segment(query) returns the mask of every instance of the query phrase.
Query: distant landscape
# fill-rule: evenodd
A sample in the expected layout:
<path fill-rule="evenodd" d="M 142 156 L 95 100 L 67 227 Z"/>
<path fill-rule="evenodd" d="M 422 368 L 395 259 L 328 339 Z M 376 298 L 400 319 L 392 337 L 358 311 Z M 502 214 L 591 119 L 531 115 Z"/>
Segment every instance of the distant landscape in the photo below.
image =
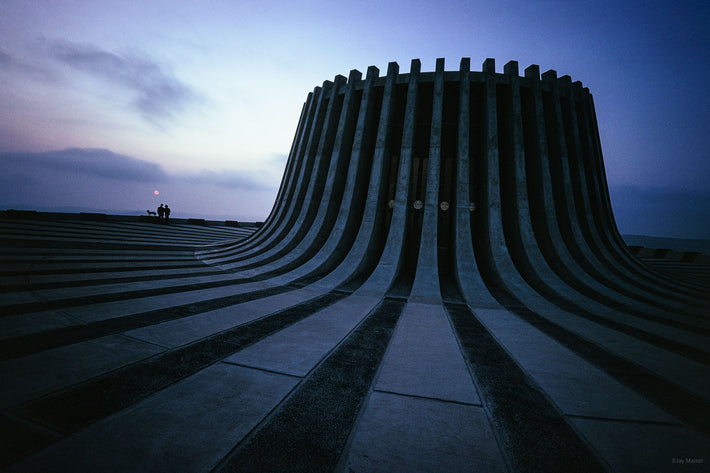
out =
<path fill-rule="evenodd" d="M 710 240 L 704 239 L 695 239 L 673 238 L 631 234 L 622 236 L 626 244 L 630 246 L 640 246 L 653 249 L 662 248 L 678 251 L 686 251 L 699 252 L 705 254 L 710 254 Z M 145 215 L 147 211 L 135 210 L 128 210 L 94 209 L 79 207 L 65 207 L 43 208 L 34 206 L 32 209 L 27 208 L 15 207 L 14 210 L 36 210 L 42 212 L 79 213 L 84 212 L 88 212 L 92 213 L 96 212 L 117 215 Z M 200 218 L 219 221 L 224 220 L 235 220 L 247 222 L 259 221 L 263 221 L 265 217 L 258 218 L 254 216 L 247 217 L 231 215 L 179 215 L 175 213 L 173 218 Z M 12 207 L 2 207 L 3 210 Z"/>
<path fill-rule="evenodd" d="M 125 215 L 129 216 L 142 215 L 147 215 L 147 210 L 156 211 L 156 208 L 140 210 L 135 209 L 131 210 L 103 209 L 75 206 L 46 207 L 38 206 L 8 205 L 4 205 L 0 204 L 0 210 L 26 210 L 42 212 L 59 213 L 104 213 L 110 215 Z M 249 215 L 225 214 L 204 214 L 197 212 L 183 212 L 172 208 L 171 218 L 198 218 L 217 221 L 232 220 L 247 222 L 263 221 L 267 216 Z"/>
<path fill-rule="evenodd" d="M 666 238 L 640 235 L 621 235 L 628 246 L 640 246 L 648 248 L 663 248 L 678 251 L 686 251 L 699 252 L 705 254 L 710 254 L 710 240 L 698 239 Z"/>

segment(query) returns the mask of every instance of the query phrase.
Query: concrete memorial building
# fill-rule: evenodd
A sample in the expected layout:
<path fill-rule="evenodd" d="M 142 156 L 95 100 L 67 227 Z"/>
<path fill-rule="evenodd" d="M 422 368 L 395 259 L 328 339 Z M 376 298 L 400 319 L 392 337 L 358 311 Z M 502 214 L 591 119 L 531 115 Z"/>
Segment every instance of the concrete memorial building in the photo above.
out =
<path fill-rule="evenodd" d="M 497 74 L 493 58 L 472 72 L 468 58 L 452 71 L 438 58 L 434 72 L 421 72 L 419 59 L 404 73 L 392 62 L 383 76 L 376 67 L 326 81 L 307 96 L 272 213 L 261 227 L 175 220 L 170 226 L 103 215 L 63 217 L 8 211 L 0 221 L 2 241 L 2 465 L 9 471 L 249 471 L 436 472 L 707 471 L 710 454 L 710 295 L 706 284 L 653 269 L 628 249 L 617 230 L 609 199 L 593 98 L 581 83 L 531 65 L 521 74 L 512 60 Z"/>

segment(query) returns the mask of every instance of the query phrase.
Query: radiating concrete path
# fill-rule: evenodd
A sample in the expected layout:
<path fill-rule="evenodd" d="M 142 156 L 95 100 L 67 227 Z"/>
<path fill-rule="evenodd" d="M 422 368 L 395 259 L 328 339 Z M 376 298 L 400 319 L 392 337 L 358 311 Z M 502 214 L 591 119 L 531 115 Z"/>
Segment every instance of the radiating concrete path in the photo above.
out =
<path fill-rule="evenodd" d="M 476 366 L 505 363 L 498 358 L 507 356 L 544 398 L 523 408 L 548 410 L 569 426 L 599 461 L 620 471 L 665 470 L 673 459 L 705 456 L 708 436 L 701 425 L 690 426 L 657 401 L 663 386 L 623 383 L 612 360 L 597 362 L 553 334 L 503 308 L 477 309 L 476 316 L 502 351 L 473 354 L 462 303 L 438 298 L 422 302 L 407 302 L 409 289 L 430 282 L 398 283 L 388 300 L 389 275 L 373 274 L 371 283 L 330 288 L 327 277 L 313 285 L 277 286 L 273 283 L 247 280 L 195 260 L 186 242 L 194 230 L 197 239 L 243 238 L 249 231 L 231 235 L 222 227 L 209 237 L 209 227 L 180 226 L 180 242 L 170 239 L 174 228 L 106 225 L 115 249 L 84 250 L 84 231 L 101 240 L 102 225 L 55 221 L 50 225 L 4 219 L 1 229 L 23 228 L 26 243 L 3 245 L 3 348 L 1 405 L 4 467 L 10 471 L 232 471 L 239 462 L 277 466 L 290 463 L 313 465 L 315 471 L 517 471 L 522 467 L 513 450 L 532 448 L 536 439 L 517 437 L 505 419 L 506 404 L 515 393 L 497 393 L 495 382 Z M 620 341 L 614 350 L 619 358 L 658 373 L 663 382 L 681 386 L 707 401 L 707 368 L 668 354 L 658 359 L 660 351 Z M 382 336 L 378 356 L 359 363 L 370 370 L 341 388 L 345 392 L 331 398 L 327 383 L 339 383 L 357 361 L 348 342 L 357 339 L 369 319 Z M 351 420 L 332 424 L 343 440 L 328 462 L 317 456 L 329 441 L 318 412 L 328 411 Z M 150 232 L 170 250 L 130 250 L 136 228 Z M 578 332 L 584 323 L 559 310 L 540 315 Z M 312 424 L 307 432 L 279 413 L 297 408 Z M 16 295 L 23 294 L 22 303 L 59 304 L 55 309 L 25 312 Z M 48 229 L 59 232 L 63 225 L 77 234 L 45 240 Z M 641 455 L 620 455 L 616 445 L 628 442 Z M 591 343 L 607 344 L 603 328 L 589 333 Z M 62 245 L 61 251 L 41 246 L 47 241 Z M 97 303 L 95 297 L 112 298 L 118 293 L 126 296 Z M 126 285 L 132 292 L 115 290 L 116 285 Z M 269 453 L 263 442 L 282 451 Z M 352 407 L 340 405 L 351 395 Z M 26 331 L 12 331 L 25 321 Z M 609 338 L 623 336 L 609 329 Z M 401 234 L 393 233 L 393 248 Z M 150 293 L 170 289 L 164 296 Z M 676 376 L 671 370 L 686 365 Z M 301 398 L 319 400 L 309 405 Z"/>
<path fill-rule="evenodd" d="M 458 71 L 445 71 L 443 59 L 427 74 L 416 59 L 404 75 L 393 62 L 381 78 L 376 67 L 325 82 L 308 95 L 273 211 L 261 227 L 191 220 L 163 225 L 153 220 L 92 214 L 68 215 L 4 212 L 0 216 L 0 466 L 4 471 L 367 472 L 633 472 L 706 471 L 710 456 L 710 292 L 700 266 L 681 271 L 657 272 L 623 246 L 613 225 L 590 97 L 579 84 L 531 65 L 521 78 L 513 61 L 498 75 L 491 59 L 475 74 L 464 59 Z"/>

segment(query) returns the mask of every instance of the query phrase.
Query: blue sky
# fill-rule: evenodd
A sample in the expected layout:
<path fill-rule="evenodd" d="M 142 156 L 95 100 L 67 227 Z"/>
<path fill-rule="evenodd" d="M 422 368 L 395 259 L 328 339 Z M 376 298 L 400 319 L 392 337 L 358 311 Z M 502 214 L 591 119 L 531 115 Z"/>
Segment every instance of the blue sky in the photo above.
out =
<path fill-rule="evenodd" d="M 609 186 L 618 226 L 623 233 L 710 239 L 710 146 L 707 138 L 710 125 L 710 97 L 706 90 L 710 69 L 710 3 L 698 1 L 386 1 L 136 1 L 2 0 L 0 10 L 0 208 L 89 208 L 105 211 L 146 210 L 167 201 L 177 216 L 205 216 L 262 221 L 271 209 L 306 94 L 327 79 L 375 64 L 384 72 L 389 61 L 397 61 L 405 73 L 412 58 L 421 58 L 423 70 L 433 70 L 436 57 L 446 57 L 448 69 L 455 70 L 461 57 L 470 57 L 475 70 L 488 57 L 496 58 L 499 72 L 508 60 L 518 60 L 522 69 L 533 63 L 583 82 L 594 96 Z"/>

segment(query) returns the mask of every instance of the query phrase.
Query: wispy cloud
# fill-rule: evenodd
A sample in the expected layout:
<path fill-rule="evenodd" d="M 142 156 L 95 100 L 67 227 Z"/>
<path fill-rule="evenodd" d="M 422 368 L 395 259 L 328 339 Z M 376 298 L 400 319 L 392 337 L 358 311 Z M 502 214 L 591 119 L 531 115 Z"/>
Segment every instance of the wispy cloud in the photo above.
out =
<path fill-rule="evenodd" d="M 101 49 L 89 44 L 80 44 L 63 41 L 55 41 L 50 44 L 50 53 L 53 58 L 63 64 L 96 77 L 112 85 L 121 87 L 132 94 L 132 105 L 144 118 L 154 124 L 159 125 L 166 120 L 174 117 L 189 106 L 200 100 L 200 94 L 178 79 L 167 70 L 151 59 L 134 54 L 118 54 Z"/>
<path fill-rule="evenodd" d="M 11 66 L 13 62 L 13 60 L 11 56 L 3 51 L 0 51 L 0 65 L 7 67 Z"/>
<path fill-rule="evenodd" d="M 0 73 L 9 73 L 17 76 L 22 80 L 26 80 L 27 78 L 44 82 L 56 80 L 56 76 L 47 68 L 30 60 L 22 59 L 5 51 L 0 50 Z"/>
<path fill-rule="evenodd" d="M 196 184 L 208 184 L 226 188 L 250 190 L 268 190 L 272 187 L 256 179 L 248 173 L 233 170 L 218 172 L 206 170 L 197 172 L 177 175 L 175 178 L 182 182 Z"/>
<path fill-rule="evenodd" d="M 234 189 L 253 190 L 269 190 L 273 188 L 247 172 L 231 170 L 218 172 L 206 170 L 176 174 L 169 174 L 158 164 L 133 157 L 115 153 L 106 149 L 92 149 L 70 148 L 69 149 L 37 153 L 15 152 L 0 153 L 0 168 L 6 174 L 11 172 L 17 176 L 25 176 L 35 179 L 48 178 L 61 179 L 63 175 L 68 174 L 90 177 L 94 176 L 120 181 L 161 183 L 169 182 L 177 184 L 204 184 Z"/>
<path fill-rule="evenodd" d="M 205 171 L 171 174 L 158 164 L 115 153 L 105 149 L 67 149 L 41 153 L 0 153 L 0 208 L 37 209 L 80 207 L 84 209 L 138 209 L 155 208 L 160 203 L 168 202 L 177 215 L 229 215 L 233 219 L 262 220 L 268 213 L 275 188 L 264 181 L 264 176 L 258 173 L 234 170 L 221 172 Z"/>
<path fill-rule="evenodd" d="M 142 182 L 156 182 L 166 181 L 169 177 L 162 167 L 157 164 L 115 153 L 105 149 L 88 149 L 70 148 L 64 150 L 39 153 L 0 153 L 0 162 L 4 169 L 36 176 L 48 171 L 98 176 L 120 180 L 128 180 Z"/>

